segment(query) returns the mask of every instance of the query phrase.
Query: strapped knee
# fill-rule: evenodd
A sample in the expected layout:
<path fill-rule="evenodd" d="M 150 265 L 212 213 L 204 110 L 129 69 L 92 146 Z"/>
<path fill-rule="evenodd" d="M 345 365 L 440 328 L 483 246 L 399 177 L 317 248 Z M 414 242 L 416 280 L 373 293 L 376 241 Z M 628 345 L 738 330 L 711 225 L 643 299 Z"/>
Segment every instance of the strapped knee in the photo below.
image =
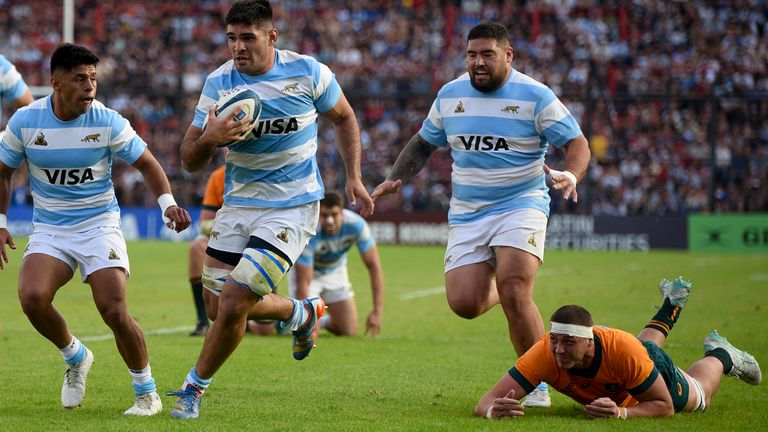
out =
<path fill-rule="evenodd" d="M 262 298 L 272 292 L 289 268 L 289 263 L 283 258 L 274 252 L 266 249 L 258 248 L 246 248 L 243 252 L 242 257 L 237 265 L 230 274 L 228 280 L 237 284 L 248 288 L 257 295 Z"/>
<path fill-rule="evenodd" d="M 203 286 L 217 296 L 220 296 L 223 287 L 227 279 L 225 278 L 229 275 L 230 271 L 224 269 L 206 266 L 203 269 L 202 280 Z"/>

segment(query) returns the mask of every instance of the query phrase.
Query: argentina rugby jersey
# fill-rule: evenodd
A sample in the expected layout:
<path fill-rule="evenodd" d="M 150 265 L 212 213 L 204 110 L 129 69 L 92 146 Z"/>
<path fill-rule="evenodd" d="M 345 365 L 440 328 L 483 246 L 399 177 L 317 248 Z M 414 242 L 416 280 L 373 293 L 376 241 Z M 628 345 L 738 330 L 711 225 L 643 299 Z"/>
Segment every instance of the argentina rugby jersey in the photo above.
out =
<path fill-rule="evenodd" d="M 312 267 L 317 274 L 326 274 L 347 264 L 348 251 L 355 243 L 360 253 L 364 253 L 376 244 L 368 226 L 361 216 L 348 209 L 343 209 L 342 227 L 337 234 L 329 235 L 324 233 L 318 227 L 316 236 L 312 237 L 308 245 L 302 253 L 296 263 Z"/>
<path fill-rule="evenodd" d="M 549 144 L 560 147 L 582 134 L 576 120 L 548 87 L 513 69 L 507 82 L 499 89 L 486 93 L 473 89 L 467 72 L 441 88 L 418 134 L 425 140 L 436 147 L 449 146 L 454 161 L 452 167 L 452 194 L 448 217 L 451 224 L 465 223 L 523 208 L 536 208 L 549 215 L 549 198 L 543 170 L 544 158 Z"/>
<path fill-rule="evenodd" d="M 317 148 L 318 112 L 322 113 L 334 108 L 341 95 L 341 89 L 329 68 L 311 57 L 284 50 L 275 50 L 275 63 L 267 73 L 257 76 L 250 76 L 237 71 L 232 60 L 225 63 L 207 77 L 195 113 L 192 125 L 202 128 L 204 118 L 210 108 L 222 94 L 234 88 L 247 87 L 258 93 L 262 103 L 262 113 L 251 137 L 244 141 L 230 146 L 226 158 L 225 205 L 249 207 L 285 207 L 306 204 L 321 199 L 324 194 L 324 188 L 315 156 Z"/>
<path fill-rule="evenodd" d="M 61 121 L 54 115 L 51 105 L 51 95 L 18 110 L 9 120 L 7 132 L 0 143 L 0 162 L 15 169 L 25 160 L 29 169 L 30 186 L 33 199 L 33 220 L 35 231 L 39 228 L 51 230 L 65 226 L 69 232 L 73 229 L 84 230 L 100 226 L 119 226 L 120 212 L 111 177 L 111 167 L 114 154 L 132 165 L 141 155 L 148 146 L 136 133 L 127 120 L 115 111 L 94 100 L 86 113 L 70 121 Z"/>

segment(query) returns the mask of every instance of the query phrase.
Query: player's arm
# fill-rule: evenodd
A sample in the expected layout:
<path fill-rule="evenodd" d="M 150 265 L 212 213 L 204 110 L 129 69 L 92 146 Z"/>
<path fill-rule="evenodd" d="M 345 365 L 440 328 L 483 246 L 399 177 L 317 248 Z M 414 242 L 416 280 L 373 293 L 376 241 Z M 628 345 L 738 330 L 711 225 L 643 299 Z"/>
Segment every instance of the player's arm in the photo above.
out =
<path fill-rule="evenodd" d="M 591 156 L 587 140 L 582 134 L 567 142 L 563 149 L 565 153 L 565 169 L 561 171 L 550 169 L 546 164 L 544 167 L 545 172 L 552 177 L 554 190 L 562 190 L 564 199 L 572 197 L 574 202 L 578 202 L 578 196 L 576 188 L 577 183 L 586 173 Z"/>
<path fill-rule="evenodd" d="M 361 254 L 362 259 L 368 270 L 372 292 L 373 308 L 366 321 L 366 328 L 365 332 L 366 336 L 370 332 L 371 337 L 375 337 L 380 332 L 383 318 L 383 295 L 384 297 L 383 274 L 379 254 L 376 245 L 374 245 Z"/>
<path fill-rule="evenodd" d="M 30 104 L 34 102 L 34 98 L 30 90 L 28 88 L 21 96 L 12 101 L 12 105 L 14 109 L 20 108 Z"/>
<path fill-rule="evenodd" d="M 507 417 L 512 418 L 525 415 L 520 401 L 527 393 L 521 385 L 506 372 L 491 390 L 490 389 L 478 402 L 475 408 L 476 415 L 490 419 L 501 419 Z"/>
<path fill-rule="evenodd" d="M 312 266 L 310 266 L 299 264 L 294 264 L 293 270 L 295 273 L 296 286 L 295 299 L 303 299 L 309 297 L 309 290 L 311 281 L 313 277 L 314 272 Z"/>
<path fill-rule="evenodd" d="M 382 196 L 395 193 L 399 190 L 403 182 L 407 182 L 423 168 L 431 155 L 437 148 L 429 143 L 417 133 L 410 139 L 408 143 L 398 156 L 387 179 L 375 188 L 371 196 L 374 201 Z"/>
<path fill-rule="evenodd" d="M 616 418 L 643 417 L 671 417 L 675 414 L 673 402 L 662 376 L 658 374 L 653 384 L 646 390 L 641 393 L 632 395 L 641 403 L 631 407 L 618 407 L 614 401 L 606 397 L 600 398 L 585 406 L 586 413 L 591 418 L 611 417 Z"/>
<path fill-rule="evenodd" d="M 7 252 L 5 248 L 6 243 L 10 249 L 15 249 L 16 247 L 13 241 L 11 234 L 7 228 L 7 213 L 9 205 L 11 185 L 11 179 L 15 169 L 0 162 L 0 220 L 0 247 L 0 270 L 2 270 L 8 261 Z"/>
<path fill-rule="evenodd" d="M 141 172 L 150 189 L 157 198 L 163 212 L 164 217 L 170 219 L 170 221 L 165 220 L 167 226 L 177 232 L 181 232 L 191 224 L 191 218 L 188 212 L 184 209 L 178 206 L 173 199 L 171 192 L 170 184 L 161 166 L 149 150 L 145 149 L 141 155 L 132 165 Z"/>
<path fill-rule="evenodd" d="M 197 171 L 207 166 L 211 161 L 218 146 L 234 141 L 241 141 L 245 139 L 243 135 L 249 130 L 252 118 L 248 116 L 240 120 L 236 120 L 236 116 L 241 112 L 237 110 L 228 116 L 217 118 L 215 114 L 216 105 L 215 104 L 208 110 L 208 120 L 205 130 L 193 125 L 189 126 L 182 141 L 180 152 L 183 167 L 190 172 Z"/>
<path fill-rule="evenodd" d="M 358 197 L 362 202 L 362 208 L 359 212 L 364 216 L 369 216 L 373 214 L 374 204 L 363 184 L 361 173 L 361 150 L 360 133 L 354 111 L 342 91 L 339 98 L 334 107 L 321 114 L 333 124 L 340 154 L 344 163 L 347 181 L 346 188 L 347 199 L 351 206 L 356 205 Z"/>

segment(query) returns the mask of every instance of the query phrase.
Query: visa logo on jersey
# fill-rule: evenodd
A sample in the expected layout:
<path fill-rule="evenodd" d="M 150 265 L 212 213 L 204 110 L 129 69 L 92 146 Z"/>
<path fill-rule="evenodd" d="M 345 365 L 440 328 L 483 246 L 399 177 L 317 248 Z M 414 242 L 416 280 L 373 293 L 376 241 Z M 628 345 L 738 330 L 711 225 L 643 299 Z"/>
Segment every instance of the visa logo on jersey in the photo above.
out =
<path fill-rule="evenodd" d="M 61 185 L 77 185 L 82 184 L 88 181 L 93 181 L 94 179 L 93 173 L 91 168 L 87 168 L 81 169 L 78 168 L 74 169 L 42 169 L 45 173 L 50 184 Z"/>
<path fill-rule="evenodd" d="M 257 127 L 254 129 L 253 133 L 256 138 L 266 134 L 288 134 L 298 130 L 298 120 L 295 118 L 278 118 L 272 119 L 260 120 Z"/>
<path fill-rule="evenodd" d="M 466 150 L 485 151 L 491 151 L 510 150 L 509 146 L 504 138 L 500 137 L 488 136 L 471 135 L 469 136 L 459 136 L 461 142 Z"/>

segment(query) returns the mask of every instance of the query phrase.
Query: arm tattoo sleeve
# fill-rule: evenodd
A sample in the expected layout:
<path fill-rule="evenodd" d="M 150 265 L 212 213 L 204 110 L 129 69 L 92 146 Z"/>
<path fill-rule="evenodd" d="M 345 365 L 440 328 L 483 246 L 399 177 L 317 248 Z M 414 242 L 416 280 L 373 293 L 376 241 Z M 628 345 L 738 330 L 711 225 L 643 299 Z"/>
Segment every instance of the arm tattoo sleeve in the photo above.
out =
<path fill-rule="evenodd" d="M 436 147 L 428 143 L 416 133 L 401 152 L 396 160 L 390 173 L 386 179 L 394 181 L 399 179 L 406 183 L 423 168 L 430 156 L 436 149 Z"/>

